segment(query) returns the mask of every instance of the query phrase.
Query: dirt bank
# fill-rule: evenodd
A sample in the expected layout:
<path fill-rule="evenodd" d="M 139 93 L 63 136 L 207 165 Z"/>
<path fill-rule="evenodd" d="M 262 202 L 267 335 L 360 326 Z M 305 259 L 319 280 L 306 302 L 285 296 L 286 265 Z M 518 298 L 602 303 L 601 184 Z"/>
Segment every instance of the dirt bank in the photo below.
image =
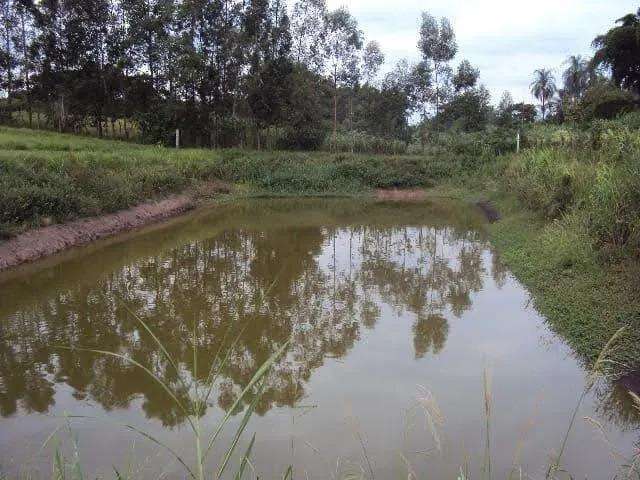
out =
<path fill-rule="evenodd" d="M 177 195 L 158 201 L 147 202 L 129 209 L 124 210 L 114 213 L 31 230 L 0 244 L 0 271 L 24 263 L 34 261 L 43 257 L 57 253 L 69 248 L 86 244 L 93 241 L 150 224 L 179 214 L 191 209 L 196 205 L 192 195 Z"/>
<path fill-rule="evenodd" d="M 419 201 L 427 199 L 427 194 L 424 189 L 416 188 L 414 189 L 377 189 L 375 193 L 376 198 L 380 200 L 409 201 Z"/>

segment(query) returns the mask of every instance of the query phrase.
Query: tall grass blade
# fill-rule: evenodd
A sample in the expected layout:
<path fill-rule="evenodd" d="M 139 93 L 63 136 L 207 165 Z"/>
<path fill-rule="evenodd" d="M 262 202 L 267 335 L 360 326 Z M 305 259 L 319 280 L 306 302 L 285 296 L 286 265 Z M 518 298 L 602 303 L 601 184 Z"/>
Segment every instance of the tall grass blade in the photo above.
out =
<path fill-rule="evenodd" d="M 241 422 L 229 447 L 226 452 L 217 474 L 217 479 L 221 478 L 236 447 L 252 415 L 263 392 L 264 384 L 261 384 L 251 403 L 247 408 Z"/>
<path fill-rule="evenodd" d="M 254 432 L 254 434 L 243 457 L 238 471 L 235 476 L 235 480 L 241 480 L 249 460 L 255 441 L 256 436 Z"/>
<path fill-rule="evenodd" d="M 168 451 L 186 470 L 190 477 L 196 480 L 196 476 L 192 470 L 177 452 L 167 445 L 148 433 L 133 425 L 116 422 L 108 418 L 100 418 L 78 415 L 69 415 L 68 418 L 72 418 L 98 420 L 102 420 L 114 424 L 138 434 Z"/>
<path fill-rule="evenodd" d="M 290 465 L 289 465 L 283 476 L 283 480 L 291 480 L 293 476 L 293 467 Z"/>
<path fill-rule="evenodd" d="M 183 379 L 178 366 L 163 344 L 153 332 L 151 328 L 134 312 L 130 309 L 122 299 L 119 300 L 124 307 L 142 326 L 149 334 L 165 356 L 167 360 L 174 369 L 180 382 L 182 383 L 184 388 L 188 390 L 188 386 Z"/>
<path fill-rule="evenodd" d="M 59 445 L 56 448 L 54 458 L 54 470 L 53 474 L 54 480 L 65 480 L 66 474 L 66 469 Z"/>
<path fill-rule="evenodd" d="M 560 449 L 554 461 L 550 464 L 546 474 L 546 480 L 551 479 L 560 468 L 561 460 L 567 445 L 569 437 L 574 425 L 580 408 L 586 397 L 591 390 L 601 377 L 605 376 L 604 366 L 608 361 L 608 357 L 614 350 L 613 346 L 626 330 L 626 327 L 622 327 L 611 337 L 600 352 L 590 373 L 587 378 L 587 382 L 583 391 L 579 398 L 577 403 L 573 411 L 569 425 L 564 435 Z"/>
<path fill-rule="evenodd" d="M 492 401 L 491 394 L 491 380 L 487 369 L 485 368 L 483 376 L 484 396 L 485 424 L 485 448 L 484 471 L 488 480 L 491 480 L 492 476 L 492 465 L 491 458 L 492 454 L 491 449 L 491 432 L 490 428 L 491 424 L 491 406 Z"/>
<path fill-rule="evenodd" d="M 77 436 L 72 430 L 68 415 L 66 413 L 65 416 L 66 422 L 69 433 L 73 447 L 74 461 L 73 459 L 72 470 L 74 473 L 75 480 L 83 480 L 84 476 L 81 468 L 79 450 Z"/>
<path fill-rule="evenodd" d="M 268 371 L 276 360 L 286 349 L 289 345 L 290 341 L 287 341 L 258 369 L 250 381 L 229 409 L 219 424 L 215 432 L 211 437 L 202 457 L 202 461 L 204 462 L 220 433 L 237 407 L 247 394 L 262 378 Z"/>
<path fill-rule="evenodd" d="M 226 352 L 221 362 L 216 369 L 216 364 L 220 351 L 222 348 L 222 344 L 215 357 L 212 364 L 207 378 L 207 382 L 209 386 L 207 392 L 204 397 L 204 403 L 207 403 L 217 380 L 218 376 L 225 366 L 241 337 L 248 325 L 245 325 L 236 337 L 230 346 L 226 350 Z M 231 329 L 231 325 L 225 334 L 223 341 L 226 339 L 227 334 Z"/>
<path fill-rule="evenodd" d="M 146 367 L 130 357 L 112 352 L 102 350 L 77 347 L 73 347 L 59 346 L 58 348 L 69 350 L 83 351 L 102 355 L 109 356 L 123 360 L 141 369 L 163 388 L 163 389 L 171 398 L 182 411 L 193 429 L 195 430 L 195 427 L 192 422 L 190 412 L 176 396 L 169 386 L 161 379 Z"/>

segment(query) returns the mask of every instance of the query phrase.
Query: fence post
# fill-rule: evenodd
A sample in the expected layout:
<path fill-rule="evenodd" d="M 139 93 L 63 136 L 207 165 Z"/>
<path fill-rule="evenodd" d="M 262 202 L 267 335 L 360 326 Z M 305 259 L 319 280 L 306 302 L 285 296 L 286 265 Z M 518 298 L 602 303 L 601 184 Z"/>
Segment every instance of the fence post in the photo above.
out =
<path fill-rule="evenodd" d="M 176 129 L 175 138 L 175 145 L 176 149 L 180 148 L 180 130 L 178 129 Z"/>
<path fill-rule="evenodd" d="M 518 131 L 517 134 L 517 139 L 516 137 L 517 143 L 517 153 L 520 153 L 520 131 Z"/>

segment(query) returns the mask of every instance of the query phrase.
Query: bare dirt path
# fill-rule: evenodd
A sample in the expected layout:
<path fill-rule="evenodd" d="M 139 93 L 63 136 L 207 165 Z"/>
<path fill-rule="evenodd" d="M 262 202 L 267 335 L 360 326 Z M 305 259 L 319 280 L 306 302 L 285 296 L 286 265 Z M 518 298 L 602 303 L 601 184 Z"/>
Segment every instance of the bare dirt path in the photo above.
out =
<path fill-rule="evenodd" d="M 191 195 L 176 195 L 157 201 L 150 201 L 128 209 L 113 213 L 40 228 L 28 231 L 0 244 L 0 270 L 2 270 L 39 259 L 62 251 L 75 246 L 85 245 L 93 241 L 147 225 L 175 216 L 193 208 L 196 204 Z"/>

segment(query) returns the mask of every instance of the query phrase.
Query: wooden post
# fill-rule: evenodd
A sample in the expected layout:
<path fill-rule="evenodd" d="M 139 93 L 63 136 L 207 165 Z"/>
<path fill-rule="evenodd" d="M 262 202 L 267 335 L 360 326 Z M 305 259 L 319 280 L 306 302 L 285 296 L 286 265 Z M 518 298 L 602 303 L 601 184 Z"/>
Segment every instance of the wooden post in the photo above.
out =
<path fill-rule="evenodd" d="M 520 153 L 520 131 L 518 131 L 517 134 L 517 139 L 516 137 L 517 143 L 517 149 L 516 147 L 517 153 Z"/>
<path fill-rule="evenodd" d="M 180 148 L 180 130 L 178 129 L 176 129 L 175 138 L 175 145 L 176 149 Z"/>

